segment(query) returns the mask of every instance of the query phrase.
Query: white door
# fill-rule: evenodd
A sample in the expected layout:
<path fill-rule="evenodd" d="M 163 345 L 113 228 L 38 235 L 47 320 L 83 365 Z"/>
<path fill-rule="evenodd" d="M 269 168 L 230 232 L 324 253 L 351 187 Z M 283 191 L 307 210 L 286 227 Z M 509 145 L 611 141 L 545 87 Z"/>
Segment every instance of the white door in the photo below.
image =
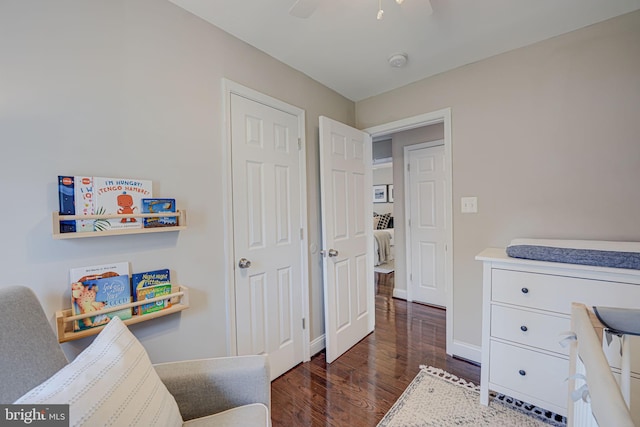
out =
<path fill-rule="evenodd" d="M 448 198 L 447 174 L 444 145 L 419 148 L 407 147 L 406 168 L 406 180 L 408 192 L 407 203 L 407 212 L 409 213 L 408 230 L 410 270 L 408 274 L 412 300 L 433 305 L 445 307 L 447 302 L 446 275 L 446 250 L 448 219 L 445 202 Z"/>
<path fill-rule="evenodd" d="M 375 325 L 373 271 L 372 169 L 371 135 L 325 117 L 320 117 L 320 161 L 322 229 L 326 354 L 326 359 L 329 364 L 371 332 Z"/>
<path fill-rule="evenodd" d="M 297 116 L 232 93 L 230 97 L 231 109 L 231 136 L 233 221 L 235 268 L 235 290 L 236 342 L 238 355 L 269 354 L 272 380 L 303 361 L 302 322 L 302 274 L 301 227 L 300 166 Z"/>

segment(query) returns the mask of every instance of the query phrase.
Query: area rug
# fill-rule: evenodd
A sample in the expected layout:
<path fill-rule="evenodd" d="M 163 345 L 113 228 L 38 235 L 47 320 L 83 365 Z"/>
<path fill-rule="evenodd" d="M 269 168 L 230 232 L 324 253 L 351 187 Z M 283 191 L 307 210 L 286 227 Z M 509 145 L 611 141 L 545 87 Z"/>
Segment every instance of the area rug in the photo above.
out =
<path fill-rule="evenodd" d="M 471 426 L 503 426 L 507 427 L 549 426 L 566 427 L 566 418 L 503 395 L 492 395 L 489 407 L 479 403 L 479 387 L 438 368 L 428 367 L 421 367 L 420 372 L 379 423 L 377 427 L 424 427 Z"/>

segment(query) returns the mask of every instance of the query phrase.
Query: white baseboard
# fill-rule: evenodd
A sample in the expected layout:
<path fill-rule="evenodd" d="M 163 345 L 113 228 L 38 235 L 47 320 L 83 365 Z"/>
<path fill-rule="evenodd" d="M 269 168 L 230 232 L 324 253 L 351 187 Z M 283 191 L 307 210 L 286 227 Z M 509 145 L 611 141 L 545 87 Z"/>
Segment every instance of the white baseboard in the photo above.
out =
<path fill-rule="evenodd" d="M 408 291 L 395 288 L 394 287 L 393 293 L 393 297 L 396 298 L 400 299 L 407 300 L 407 292 Z"/>
<path fill-rule="evenodd" d="M 453 341 L 452 348 L 448 349 L 452 355 L 467 360 L 480 364 L 481 358 L 481 347 L 469 344 L 464 342 L 458 341 L 454 339 Z"/>
<path fill-rule="evenodd" d="M 325 334 L 324 334 L 311 341 L 310 346 L 310 354 L 312 357 L 320 352 L 325 349 L 326 346 L 325 341 Z"/>

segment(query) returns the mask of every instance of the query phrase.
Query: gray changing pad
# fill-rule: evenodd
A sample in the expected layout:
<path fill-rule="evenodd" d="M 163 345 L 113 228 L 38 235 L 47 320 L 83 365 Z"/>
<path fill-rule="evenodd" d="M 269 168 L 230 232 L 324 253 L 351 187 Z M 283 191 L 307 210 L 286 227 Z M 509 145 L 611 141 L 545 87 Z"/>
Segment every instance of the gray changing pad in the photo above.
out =
<path fill-rule="evenodd" d="M 581 241 L 569 240 L 529 239 L 514 239 L 506 249 L 506 253 L 511 257 L 541 261 L 565 263 L 604 267 L 608 267 L 640 270 L 640 243 L 636 242 Z"/>
<path fill-rule="evenodd" d="M 612 333 L 619 334 L 640 335 L 640 309 L 631 309 L 608 307 L 598 307 L 594 306 L 593 308 L 594 312 L 598 318 Z"/>

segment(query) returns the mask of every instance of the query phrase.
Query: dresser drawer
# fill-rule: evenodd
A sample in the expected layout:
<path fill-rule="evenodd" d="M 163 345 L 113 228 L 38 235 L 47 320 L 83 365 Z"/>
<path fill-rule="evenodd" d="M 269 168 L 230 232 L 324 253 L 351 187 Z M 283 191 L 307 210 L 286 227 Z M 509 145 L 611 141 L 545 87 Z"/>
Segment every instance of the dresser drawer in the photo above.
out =
<path fill-rule="evenodd" d="M 570 314 L 572 302 L 579 302 L 589 306 L 597 305 L 630 308 L 640 308 L 640 286 L 636 285 L 579 278 L 525 272 L 499 269 L 492 269 L 491 298 L 496 301 L 560 313 Z"/>
<path fill-rule="evenodd" d="M 567 408 L 568 390 L 568 384 L 566 380 L 569 370 L 569 364 L 568 360 L 558 357 L 551 356 L 498 342 L 491 341 L 491 353 L 489 378 L 491 383 L 531 396 L 538 401 L 544 401 L 561 408 Z M 537 406 L 545 407 L 542 403 Z"/>
<path fill-rule="evenodd" d="M 570 318 L 562 317 L 515 308 L 493 305 L 491 309 L 491 336 L 558 353 L 569 356 L 569 347 L 564 348 L 558 343 L 562 338 L 561 333 L 570 330 L 571 326 Z"/>

